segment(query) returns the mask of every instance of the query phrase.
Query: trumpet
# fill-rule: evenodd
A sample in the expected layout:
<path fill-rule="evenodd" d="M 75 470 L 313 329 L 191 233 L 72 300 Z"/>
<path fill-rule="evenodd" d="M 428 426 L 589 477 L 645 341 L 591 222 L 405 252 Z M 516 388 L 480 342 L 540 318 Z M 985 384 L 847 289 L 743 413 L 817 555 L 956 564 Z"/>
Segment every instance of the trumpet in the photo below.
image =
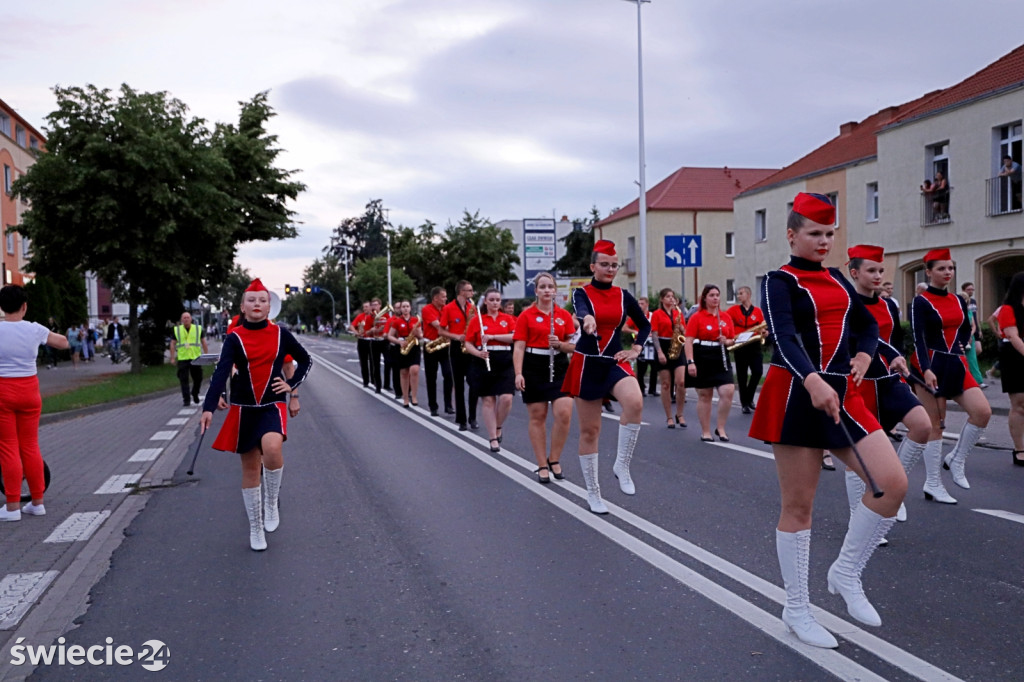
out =
<path fill-rule="evenodd" d="M 749 333 L 752 335 L 743 341 L 735 343 L 727 350 L 734 351 L 739 348 L 758 342 L 764 345 L 764 338 L 761 334 L 761 332 L 767 329 L 767 322 L 762 322 L 748 329 L 745 333 Z"/>
<path fill-rule="evenodd" d="M 401 347 L 400 352 L 403 355 L 408 355 L 414 347 L 418 346 L 419 340 L 416 336 L 416 333 L 420 326 L 420 322 L 418 320 L 413 326 L 409 334 L 405 339 Z"/>

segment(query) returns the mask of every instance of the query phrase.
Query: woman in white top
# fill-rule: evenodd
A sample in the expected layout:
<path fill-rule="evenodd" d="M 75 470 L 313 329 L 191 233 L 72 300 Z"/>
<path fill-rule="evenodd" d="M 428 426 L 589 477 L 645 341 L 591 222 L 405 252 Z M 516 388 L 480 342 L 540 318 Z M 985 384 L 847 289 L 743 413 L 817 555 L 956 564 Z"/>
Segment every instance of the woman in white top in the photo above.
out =
<path fill-rule="evenodd" d="M 38 431 L 41 403 L 36 364 L 39 346 L 44 344 L 57 349 L 66 349 L 70 346 L 66 337 L 52 332 L 44 325 L 23 320 L 27 309 L 27 297 L 21 286 L 10 285 L 0 288 L 0 308 L 6 317 L 0 322 L 0 461 L 6 498 L 6 507 L 0 507 L 0 521 L 20 521 L 22 511 L 31 515 L 44 515 L 43 495 L 45 488 L 43 463 L 38 442 Z M 20 505 L 23 478 L 27 478 L 32 501 L 22 509 Z"/>

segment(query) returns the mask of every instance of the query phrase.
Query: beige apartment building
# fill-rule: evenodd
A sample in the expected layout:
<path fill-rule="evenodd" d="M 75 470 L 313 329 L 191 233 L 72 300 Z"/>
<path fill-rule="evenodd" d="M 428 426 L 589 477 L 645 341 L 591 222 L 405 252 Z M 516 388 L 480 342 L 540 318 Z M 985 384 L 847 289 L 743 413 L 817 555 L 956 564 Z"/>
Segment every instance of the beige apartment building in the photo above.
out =
<path fill-rule="evenodd" d="M 710 283 L 719 286 L 728 302 L 735 302 L 735 290 L 745 284 L 752 285 L 753 281 L 736 279 L 734 264 L 738 252 L 733 215 L 733 198 L 742 191 L 774 173 L 776 169 L 722 168 L 700 168 L 682 167 L 647 191 L 647 255 L 649 292 L 639 292 L 639 201 L 635 200 L 623 208 L 616 211 L 595 225 L 595 239 L 609 239 L 615 242 L 622 264 L 614 284 L 627 289 L 636 296 L 647 295 L 654 297 L 661 288 L 671 287 L 691 303 L 695 301 L 704 285 Z M 702 268 L 672 268 L 665 265 L 665 236 L 700 235 L 702 239 Z"/>
<path fill-rule="evenodd" d="M 846 246 L 861 243 L 877 244 L 886 248 L 886 269 L 905 314 L 915 287 L 924 278 L 922 256 L 933 247 L 949 247 L 958 266 L 956 289 L 965 281 L 974 281 L 981 317 L 986 317 L 1001 301 L 1013 273 L 1024 270 L 1024 213 L 1012 178 L 999 176 L 1002 156 L 1009 155 L 1017 165 L 1022 163 L 1021 126 L 1024 115 L 1024 45 L 956 85 L 930 93 L 905 104 L 889 107 L 861 121 L 842 124 L 838 136 L 740 195 L 734 200 L 734 230 L 741 241 L 735 263 L 737 278 L 753 278 L 759 283 L 764 273 L 788 261 L 789 253 L 784 228 L 793 197 L 800 191 L 828 194 L 837 202 L 837 241 L 826 265 L 840 267 L 846 260 Z M 950 188 L 948 199 L 941 203 L 921 191 L 922 181 L 934 179 L 938 171 L 947 177 Z"/>
<path fill-rule="evenodd" d="M 29 241 L 11 230 L 20 222 L 22 212 L 28 209 L 27 203 L 11 196 L 11 187 L 16 179 L 22 176 L 35 161 L 36 156 L 46 144 L 41 134 L 4 102 L 0 99 L 0 170 L 2 174 L 3 191 L 0 195 L 0 231 L 3 237 L 2 246 L 2 284 L 24 284 L 33 278 L 25 271 L 30 249 Z"/>

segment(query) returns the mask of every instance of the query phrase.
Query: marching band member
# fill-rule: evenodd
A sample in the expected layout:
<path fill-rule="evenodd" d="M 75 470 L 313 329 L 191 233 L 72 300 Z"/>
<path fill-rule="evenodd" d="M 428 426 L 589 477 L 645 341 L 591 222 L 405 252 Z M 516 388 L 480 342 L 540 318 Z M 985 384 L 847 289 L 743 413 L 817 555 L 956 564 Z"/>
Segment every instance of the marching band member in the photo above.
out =
<path fill-rule="evenodd" d="M 1024 466 L 1024 459 L 1017 456 L 1024 453 L 1024 341 L 1021 334 L 1024 329 L 1024 273 L 1017 273 L 1011 280 L 1003 305 L 997 310 L 1000 344 L 1000 361 L 1002 390 L 1010 398 L 1010 412 L 1008 418 L 1008 425 L 1013 445 L 1012 459 L 1014 465 Z"/>
<path fill-rule="evenodd" d="M 466 401 L 466 381 L 470 358 L 462 349 L 464 345 L 468 320 L 477 314 L 476 307 L 471 300 L 474 293 L 473 285 L 465 280 L 460 280 L 456 285 L 456 298 L 444 306 L 439 323 L 440 334 L 451 340 L 449 348 L 453 377 L 453 387 L 456 411 L 456 419 L 460 431 L 467 431 L 467 416 L 470 428 L 476 429 L 477 394 L 471 384 L 468 391 L 468 416 Z"/>
<path fill-rule="evenodd" d="M 945 490 L 941 478 L 940 462 L 951 471 L 954 482 L 965 489 L 970 487 L 964 472 L 967 455 L 981 437 L 991 416 L 991 407 L 977 383 L 968 371 L 963 349 L 971 340 L 971 328 L 966 305 L 960 297 L 946 290 L 956 272 L 949 249 L 935 249 L 927 253 L 924 258 L 928 287 L 914 298 L 911 308 L 911 322 L 915 343 L 912 365 L 917 375 L 936 392 L 935 396 L 924 397 L 925 390 L 917 386 L 916 391 L 932 422 L 931 434 L 923 456 L 927 474 L 924 492 L 926 499 L 954 505 L 957 501 Z M 968 420 L 961 431 L 957 444 L 942 460 L 942 416 L 945 412 L 946 400 L 952 398 L 968 413 Z"/>
<path fill-rule="evenodd" d="M 572 314 L 555 304 L 556 284 L 554 276 L 544 271 L 534 278 L 536 302 L 522 311 L 517 321 L 514 334 L 513 362 L 516 388 L 522 392 L 523 401 L 527 406 L 529 421 L 528 433 L 538 467 L 536 473 L 541 484 L 548 484 L 552 475 L 557 479 L 564 478 L 560 461 L 561 454 L 568 436 L 572 413 L 573 399 L 561 389 L 569 363 L 566 353 L 571 353 L 576 345 L 570 340 L 575 332 Z M 546 424 L 549 402 L 553 416 L 550 452 L 547 448 Z"/>
<path fill-rule="evenodd" d="M 877 323 L 858 298 L 855 291 L 837 270 L 821 267 L 834 241 L 835 208 L 826 196 L 799 193 L 788 218 L 787 235 L 792 255 L 789 263 L 764 277 L 761 298 L 769 330 L 777 345 L 750 428 L 750 436 L 772 444 L 781 491 L 781 511 L 776 533 L 777 552 L 786 592 L 782 621 L 801 641 L 817 647 L 836 648 L 838 641 L 814 619 L 809 607 L 808 576 L 812 508 L 825 447 L 860 474 L 864 474 L 845 435 L 851 433 L 866 466 L 885 493 L 882 498 L 865 497 L 849 519 L 849 527 L 839 556 L 828 571 L 828 590 L 842 594 L 851 616 L 868 625 L 879 625 L 881 620 L 863 593 L 860 574 L 877 545 L 895 521 L 895 515 L 906 489 L 906 476 L 887 437 L 854 387 L 864 377 L 877 346 Z M 851 362 L 848 336 L 851 330 L 857 334 L 858 352 Z"/>
<path fill-rule="evenodd" d="M 650 395 L 657 395 L 656 386 L 658 382 L 658 373 L 652 338 L 654 333 L 652 328 L 652 335 L 648 339 L 641 354 L 636 361 L 636 375 L 641 388 L 641 395 L 647 395 L 646 375 L 650 368 Z M 641 309 L 649 323 L 653 314 L 649 311 L 649 301 L 647 297 L 643 296 L 637 299 Z M 632 334 L 634 339 L 639 330 L 634 327 L 632 320 L 627 319 L 624 329 Z"/>
<path fill-rule="evenodd" d="M 388 345 L 385 335 L 385 329 L 388 317 L 387 313 L 381 313 L 381 300 L 375 297 L 371 299 L 370 320 L 372 324 L 369 329 L 369 336 L 371 340 L 371 354 L 370 365 L 372 380 L 374 384 L 376 393 L 381 393 L 382 388 L 390 390 L 390 364 L 387 359 Z M 383 356 L 385 365 L 382 376 L 381 362 Z"/>
<path fill-rule="evenodd" d="M 514 392 L 514 381 L 512 361 L 512 343 L 516 322 L 514 318 L 501 310 L 501 293 L 492 288 L 486 291 L 484 297 L 486 311 L 474 317 L 468 324 L 465 336 L 465 347 L 469 355 L 475 358 L 470 367 L 468 379 L 476 395 L 482 399 L 482 411 L 484 423 L 489 435 L 489 447 L 492 452 L 499 452 L 502 439 L 502 426 L 510 411 Z"/>
<path fill-rule="evenodd" d="M 685 428 L 687 424 L 683 415 L 686 394 L 685 379 L 685 360 L 682 355 L 682 347 L 677 348 L 674 358 L 670 357 L 670 350 L 676 341 L 676 330 L 686 328 L 682 312 L 678 307 L 678 301 L 672 288 L 664 288 L 659 293 L 659 306 L 650 316 L 651 336 L 656 352 L 657 363 L 656 369 L 660 382 L 661 401 L 666 416 L 667 428 L 673 429 L 678 425 Z M 673 382 L 676 396 L 676 413 L 674 417 L 671 412 L 671 396 Z"/>
<path fill-rule="evenodd" d="M 733 355 L 739 387 L 740 399 L 743 414 L 750 414 L 755 407 L 754 400 L 763 372 L 762 343 L 753 343 L 734 350 Z M 729 308 L 726 313 L 732 321 L 737 336 L 765 323 L 764 316 L 760 308 L 751 304 L 752 292 L 749 286 L 741 286 L 736 292 L 738 303 Z M 762 339 L 768 335 L 766 330 L 761 333 Z"/>
<path fill-rule="evenodd" d="M 362 312 L 353 319 L 352 324 L 353 330 L 357 338 L 357 350 L 361 374 L 364 388 L 368 388 L 373 376 L 371 370 L 371 338 L 370 334 L 373 324 L 373 317 L 370 313 L 371 305 L 369 301 L 364 301 L 362 305 Z"/>
<path fill-rule="evenodd" d="M 208 429 L 233 367 L 237 367 L 238 373 L 230 398 L 231 403 L 227 417 L 213 445 L 214 449 L 240 453 L 242 468 L 242 491 L 250 528 L 250 547 L 258 552 L 267 548 L 264 531 L 273 532 L 279 525 L 278 497 L 283 469 L 282 445 L 287 436 L 286 396 L 294 391 L 307 377 L 311 364 L 309 355 L 290 332 L 266 320 L 270 305 L 269 291 L 256 278 L 244 292 L 241 306 L 244 319 L 224 340 L 219 360 L 206 396 L 200 421 L 201 433 Z M 287 353 L 297 358 L 298 367 L 292 379 L 286 381 L 281 374 Z M 266 487 L 266 499 L 262 498 L 260 485 L 261 467 Z"/>
<path fill-rule="evenodd" d="M 713 441 L 710 428 L 713 389 L 717 388 L 719 399 L 717 425 L 714 434 L 723 442 L 729 441 L 725 428 L 735 389 L 731 365 L 726 348 L 733 344 L 735 334 L 730 316 L 721 316 L 720 305 L 720 290 L 716 285 L 709 284 L 704 287 L 700 296 L 698 309 L 687 322 L 685 347 L 686 357 L 686 369 L 698 394 L 698 416 L 702 431 L 701 442 Z"/>
<path fill-rule="evenodd" d="M 439 368 L 441 372 L 444 409 L 446 414 L 453 414 L 452 401 L 453 378 L 449 350 L 449 346 L 432 352 L 424 352 L 424 367 L 429 407 L 431 416 L 438 416 L 439 405 L 436 392 L 437 372 Z M 427 344 L 440 338 L 440 317 L 447 300 L 447 291 L 442 287 L 433 287 L 430 292 L 430 303 L 424 306 L 420 312 L 423 324 L 423 338 Z"/>
<path fill-rule="evenodd" d="M 898 306 L 893 300 L 880 297 L 884 275 L 884 250 L 880 246 L 858 245 L 848 249 L 850 275 L 859 298 L 878 323 L 878 348 L 863 380 L 857 389 L 885 432 L 890 432 L 900 421 L 907 427 L 908 433 L 901 443 L 897 454 L 907 474 L 925 451 L 931 427 L 927 413 L 902 377 L 909 373 L 908 365 L 901 352 L 903 337 Z M 846 488 L 852 510 L 865 494 L 865 484 L 856 473 L 848 469 L 846 473 Z M 906 521 L 906 506 L 901 504 L 897 514 L 897 521 Z"/>
<path fill-rule="evenodd" d="M 576 398 L 575 403 L 580 423 L 579 455 L 588 494 L 588 506 L 593 513 L 604 514 L 609 512 L 601 497 L 598 476 L 598 444 L 601 427 L 602 399 L 610 392 L 623 407 L 619 425 L 617 454 L 613 470 L 623 493 L 631 495 L 636 493 L 629 469 L 640 428 L 643 398 L 629 363 L 637 358 L 650 331 L 650 326 L 634 297 L 627 291 L 612 285 L 619 263 L 614 243 L 608 240 L 598 240 L 594 246 L 590 268 L 594 276 L 590 283 L 573 291 L 573 304 L 577 318 L 581 319 L 581 336 L 575 347 L 562 389 Z M 621 349 L 620 333 L 626 317 L 632 318 L 639 332 L 630 350 Z"/>
<path fill-rule="evenodd" d="M 411 301 L 401 300 L 396 303 L 397 315 L 389 319 L 387 330 L 387 339 L 391 346 L 393 366 L 399 370 L 399 381 L 404 408 L 418 407 L 417 399 L 420 356 L 419 341 L 423 336 L 419 318 L 411 315 Z M 403 351 L 409 335 L 413 335 L 412 346 L 404 355 Z"/>

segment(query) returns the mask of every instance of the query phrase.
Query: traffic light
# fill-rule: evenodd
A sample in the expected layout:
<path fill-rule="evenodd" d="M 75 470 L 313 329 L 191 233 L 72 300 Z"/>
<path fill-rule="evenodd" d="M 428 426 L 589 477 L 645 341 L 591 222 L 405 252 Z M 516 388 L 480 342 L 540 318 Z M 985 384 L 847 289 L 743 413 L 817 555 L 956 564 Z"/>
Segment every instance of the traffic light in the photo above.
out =
<path fill-rule="evenodd" d="M 304 288 L 304 293 L 309 294 L 313 292 L 313 290 L 312 286 L 308 285 L 307 284 Z"/>
<path fill-rule="evenodd" d="M 284 290 L 285 289 L 286 296 L 291 294 L 292 292 L 292 288 L 289 284 L 285 284 Z"/>

